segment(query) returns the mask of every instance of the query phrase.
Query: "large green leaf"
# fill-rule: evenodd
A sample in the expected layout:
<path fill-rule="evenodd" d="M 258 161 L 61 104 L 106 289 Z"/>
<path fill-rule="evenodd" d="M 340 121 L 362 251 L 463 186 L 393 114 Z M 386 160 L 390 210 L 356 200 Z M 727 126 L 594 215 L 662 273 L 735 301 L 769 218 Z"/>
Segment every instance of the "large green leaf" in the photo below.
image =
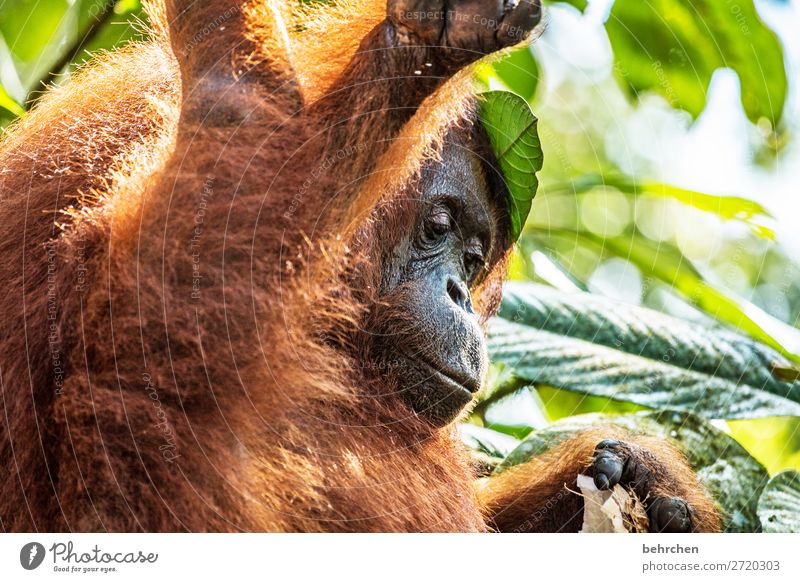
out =
<path fill-rule="evenodd" d="M 663 243 L 656 244 L 640 236 L 633 234 L 618 237 L 602 238 L 588 232 L 563 229 L 542 229 L 530 231 L 533 236 L 545 239 L 555 236 L 597 249 L 602 253 L 610 253 L 631 262 L 645 275 L 659 280 L 680 293 L 688 300 L 710 316 L 768 345 L 793 361 L 800 362 L 800 331 L 774 318 L 750 302 L 724 292 L 707 282 L 687 258 L 674 246 Z"/>
<path fill-rule="evenodd" d="M 515 438 L 503 433 L 486 428 L 470 424 L 462 424 L 459 428 L 462 441 L 470 448 L 477 451 L 499 460 L 503 459 L 519 445 L 519 441 Z"/>
<path fill-rule="evenodd" d="M 584 293 L 566 294 L 535 284 L 508 284 L 500 314 L 490 325 L 489 349 L 493 362 L 504 364 L 516 378 L 529 383 L 544 384 L 567 390 L 626 401 L 653 408 L 669 408 L 694 412 L 708 418 L 740 419 L 773 416 L 800 416 L 800 383 L 783 381 L 773 373 L 774 365 L 791 365 L 777 352 L 729 331 L 696 325 L 647 309 L 617 303 Z"/>
<path fill-rule="evenodd" d="M 711 76 L 715 70 L 725 67 L 733 69 L 740 78 L 742 104 L 749 119 L 754 122 L 766 117 L 775 128 L 781 118 L 787 91 L 787 81 L 781 46 L 775 34 L 765 26 L 757 14 L 752 0 L 739 0 L 732 2 L 716 0 L 615 0 L 606 26 L 616 61 L 615 70 L 634 95 L 642 91 L 654 91 L 665 97 L 672 106 L 686 110 L 695 117 L 704 109 Z"/>
<path fill-rule="evenodd" d="M 566 336 L 589 340 L 594 343 L 702 373 L 759 387 L 775 394 L 800 400 L 800 384 L 781 381 L 773 372 L 776 365 L 789 363 L 773 350 L 744 336 L 724 329 L 701 326 L 641 307 L 615 302 L 599 296 L 581 292 L 565 293 L 546 286 L 511 282 L 505 285 L 503 302 L 498 315 L 507 320 Z"/>
<path fill-rule="evenodd" d="M 42 51 L 56 33 L 60 27 L 64 25 L 63 18 L 71 3 L 67 0 L 10 0 L 2 4 L 2 14 L 0 18 L 0 31 L 12 51 L 13 56 L 21 62 L 30 63 L 40 58 Z"/>
<path fill-rule="evenodd" d="M 2 108 L 9 112 L 15 116 L 20 116 L 24 113 L 24 109 L 11 98 L 2 86 L 0 86 L 0 108 Z"/>
<path fill-rule="evenodd" d="M 612 187 L 631 195 L 646 195 L 671 198 L 702 211 L 714 214 L 725 220 L 736 220 L 747 224 L 759 235 L 774 239 L 774 232 L 762 223 L 773 215 L 762 205 L 755 201 L 737 196 L 721 195 L 714 195 L 678 187 L 673 185 L 649 181 L 637 181 L 627 176 L 612 174 L 603 175 L 592 173 L 577 177 L 568 184 L 548 186 L 547 192 L 583 193 L 598 187 Z"/>
<path fill-rule="evenodd" d="M 759 531 L 760 527 L 757 511 L 759 497 L 768 479 L 765 469 L 733 439 L 696 415 L 672 411 L 659 411 L 620 415 L 589 414 L 571 417 L 529 435 L 515 450 L 510 453 L 496 471 L 527 461 L 569 438 L 578 431 L 592 427 L 613 425 L 623 428 L 632 433 L 673 439 L 686 456 L 701 482 L 724 510 L 724 527 L 726 531 L 743 532 Z"/>
<path fill-rule="evenodd" d="M 62 53 L 78 32 L 76 6 L 66 0 L 12 0 L 3 4 L 0 13 L 0 32 L 9 48 L 25 90 L 41 90 L 39 83 L 54 62 L 58 60 Z"/>
<path fill-rule="evenodd" d="M 763 531 L 771 533 L 800 533 L 800 473 L 790 470 L 778 474 L 768 482 L 758 503 L 758 515 L 762 523 Z"/>
<path fill-rule="evenodd" d="M 18 74 L 23 93 L 33 92 L 35 97 L 48 84 L 56 81 L 56 75 L 72 64 L 80 64 L 89 58 L 92 51 L 111 49 L 120 46 L 135 36 L 135 32 L 143 27 L 133 23 L 142 21 L 144 16 L 139 0 L 84 0 L 10 0 L 2 4 L 0 11 L 0 35 L 8 47 L 13 66 Z M 28 96 L 22 94 L 15 96 L 19 101 Z"/>
<path fill-rule="evenodd" d="M 87 39 L 84 49 L 85 53 L 79 56 L 78 62 L 86 59 L 91 53 L 95 53 L 100 50 L 108 50 L 121 47 L 130 41 L 141 37 L 146 30 L 147 15 L 144 11 L 139 0 L 120 0 L 115 6 L 112 14 L 93 37 Z"/>
<path fill-rule="evenodd" d="M 535 173 L 542 169 L 543 155 L 537 131 L 537 120 L 526 101 L 516 94 L 505 91 L 491 91 L 482 94 L 480 109 L 482 122 L 499 165 L 508 191 L 508 207 L 510 219 L 510 228 L 512 240 L 516 240 L 520 234 L 530 211 L 532 201 L 538 188 L 538 179 Z"/>
<path fill-rule="evenodd" d="M 479 476 L 488 476 L 519 443 L 517 439 L 505 434 L 483 427 L 471 424 L 460 424 L 460 433 L 462 441 L 466 446 L 471 457 L 472 465 L 477 471 Z"/>

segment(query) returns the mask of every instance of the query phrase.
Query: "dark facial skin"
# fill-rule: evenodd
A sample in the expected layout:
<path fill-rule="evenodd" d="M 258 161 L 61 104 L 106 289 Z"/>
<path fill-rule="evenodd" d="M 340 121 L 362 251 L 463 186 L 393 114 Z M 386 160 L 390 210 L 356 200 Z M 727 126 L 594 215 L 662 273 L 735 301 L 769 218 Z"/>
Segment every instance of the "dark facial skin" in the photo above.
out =
<path fill-rule="evenodd" d="M 373 340 L 387 371 L 402 396 L 416 413 L 438 426 L 452 422 L 469 403 L 481 385 L 488 363 L 484 335 L 478 315 L 473 311 L 470 289 L 483 273 L 497 239 L 496 211 L 481 158 L 466 144 L 445 146 L 441 163 L 433 164 L 423 172 L 416 199 L 404 201 L 401 221 L 402 237 L 386 250 L 382 298 L 376 314 L 382 325 Z"/>

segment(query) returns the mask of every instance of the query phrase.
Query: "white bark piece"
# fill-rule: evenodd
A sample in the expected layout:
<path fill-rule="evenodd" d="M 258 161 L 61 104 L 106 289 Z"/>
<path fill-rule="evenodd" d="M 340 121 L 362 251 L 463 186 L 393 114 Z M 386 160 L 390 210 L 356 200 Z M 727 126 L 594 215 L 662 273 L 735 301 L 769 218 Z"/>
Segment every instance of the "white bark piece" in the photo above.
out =
<path fill-rule="evenodd" d="M 600 491 L 595 485 L 592 477 L 584 475 L 578 475 L 577 484 L 584 499 L 584 517 L 583 526 L 580 533 L 626 533 L 647 531 L 648 525 L 646 513 L 642 504 L 637 498 L 619 485 L 615 485 L 611 491 Z"/>

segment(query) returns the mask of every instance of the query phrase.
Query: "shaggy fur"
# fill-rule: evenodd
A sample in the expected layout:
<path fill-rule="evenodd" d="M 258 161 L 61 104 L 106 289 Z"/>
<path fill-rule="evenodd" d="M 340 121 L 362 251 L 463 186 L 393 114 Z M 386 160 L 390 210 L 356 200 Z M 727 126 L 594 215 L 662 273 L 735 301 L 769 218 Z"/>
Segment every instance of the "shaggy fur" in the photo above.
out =
<path fill-rule="evenodd" d="M 675 447 L 666 441 L 639 435 L 634 438 L 614 426 L 585 431 L 529 462 L 509 469 L 487 481 L 480 494 L 487 517 L 492 527 L 505 532 L 573 532 L 581 530 L 583 517 L 583 500 L 572 492 L 578 492 L 576 466 L 591 464 L 596 444 L 608 438 L 637 443 L 631 447 L 637 460 L 645 467 L 648 477 L 634 492 L 646 503 L 654 497 L 677 497 L 686 501 L 691 510 L 695 532 L 717 532 L 720 526 L 718 508 L 697 484 L 696 477 Z"/>
<path fill-rule="evenodd" d="M 369 316 L 381 273 L 377 203 L 402 193 L 426 161 L 435 158 L 451 128 L 470 125 L 475 106 L 469 74 L 463 72 L 441 87 L 445 70 L 408 76 L 407 62 L 425 60 L 424 49 L 387 50 L 385 1 L 343 2 L 321 13 L 287 2 L 175 1 L 149 3 L 154 39 L 99 58 L 63 87 L 51 91 L 32 113 L 10 130 L 0 146 L 0 381 L 2 400 L 0 463 L 9 473 L 0 482 L 0 529 L 11 531 L 479 531 L 487 528 L 468 463 L 453 427 L 437 430 L 413 415 L 399 399 L 376 397 L 393 391 L 360 365 L 356 330 Z M 584 465 L 593 434 L 560 458 L 557 472 L 532 464 L 531 475 L 559 489 Z M 484 316 L 497 307 L 504 260 L 501 252 L 475 295 Z M 520 476 L 508 499 L 518 499 L 528 487 Z M 527 495 L 525 512 L 545 501 Z"/>

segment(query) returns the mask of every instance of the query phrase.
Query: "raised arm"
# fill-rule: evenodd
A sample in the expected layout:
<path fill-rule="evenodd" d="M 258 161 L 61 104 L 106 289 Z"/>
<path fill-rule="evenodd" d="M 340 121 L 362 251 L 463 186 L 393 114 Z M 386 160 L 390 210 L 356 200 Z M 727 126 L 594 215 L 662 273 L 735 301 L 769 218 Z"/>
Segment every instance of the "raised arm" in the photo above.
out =
<path fill-rule="evenodd" d="M 489 53 L 524 41 L 541 17 L 540 0 L 505 1 L 501 0 L 385 0 L 347 1 L 306 10 L 275 0 L 167 0 L 162 4 L 151 0 L 149 10 L 159 32 L 168 38 L 181 70 L 185 96 L 198 95 L 198 88 L 208 88 L 208 101 L 213 103 L 221 82 L 232 80 L 258 85 L 261 90 L 303 100 L 315 111 L 336 117 L 359 117 L 368 111 L 391 117 L 394 130 L 410 117 L 420 102 L 460 68 Z"/>
<path fill-rule="evenodd" d="M 490 53 L 523 42 L 541 18 L 540 0 L 522 0 L 518 2 L 475 0 L 389 0 L 382 19 L 372 27 L 347 63 L 341 69 L 325 70 L 308 58 L 304 65 L 306 90 L 312 112 L 321 116 L 323 123 L 333 126 L 332 140 L 336 147 L 348 142 L 354 134 L 380 151 L 386 147 L 384 142 L 396 134 L 424 100 L 462 67 Z M 318 59 L 326 60 L 325 46 L 346 46 L 351 29 L 329 25 L 330 29 L 317 55 Z M 352 10 L 350 18 L 367 18 L 379 12 L 375 7 L 368 11 Z M 309 78 L 308 71 L 314 72 L 317 78 Z M 301 33 L 296 40 L 303 42 Z M 318 33 L 311 38 L 321 38 Z"/>
<path fill-rule="evenodd" d="M 390 0 L 344 1 L 301 11 L 296 4 L 271 0 L 166 0 L 161 10 L 156 2 L 150 8 L 154 21 L 176 56 L 182 80 L 181 129 L 176 149 L 185 173 L 197 173 L 193 160 L 207 160 L 217 148 L 221 157 L 237 142 L 252 144 L 282 141 L 291 160 L 286 167 L 306 168 L 311 172 L 309 192 L 304 190 L 301 202 L 314 220 L 331 196 L 324 177 L 335 174 L 340 204 L 361 178 L 369 175 L 375 164 L 422 102 L 462 67 L 484 55 L 523 41 L 540 19 L 540 0 L 505 1 L 501 0 Z M 274 178 L 262 173 L 254 180 L 263 186 Z M 289 209 L 295 227 L 301 223 L 293 209 Z"/>

